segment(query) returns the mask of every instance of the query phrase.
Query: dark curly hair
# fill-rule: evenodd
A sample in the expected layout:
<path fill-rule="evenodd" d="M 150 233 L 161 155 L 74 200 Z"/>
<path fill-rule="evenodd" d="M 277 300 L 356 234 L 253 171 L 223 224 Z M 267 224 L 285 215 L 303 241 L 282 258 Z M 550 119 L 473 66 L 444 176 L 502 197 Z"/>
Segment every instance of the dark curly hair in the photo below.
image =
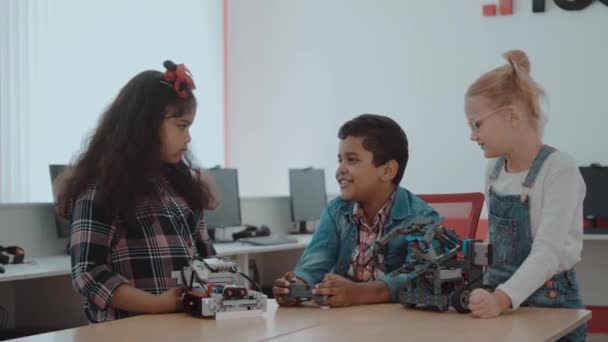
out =
<path fill-rule="evenodd" d="M 391 160 L 395 160 L 399 165 L 398 170 L 393 181 L 393 185 L 398 185 L 402 179 L 409 158 L 407 137 L 405 133 L 398 123 L 386 116 L 371 114 L 362 114 L 343 124 L 338 131 L 338 138 L 343 140 L 350 136 L 363 138 L 363 147 L 373 155 L 373 162 L 375 166 L 382 165 Z"/>
<path fill-rule="evenodd" d="M 179 195 L 183 197 L 193 210 L 200 210 L 213 207 L 215 200 L 209 185 L 202 177 L 200 170 L 193 167 L 190 155 L 186 153 L 178 164 L 166 164 L 161 161 L 162 145 L 160 131 L 166 115 L 170 111 L 176 118 L 196 108 L 196 100 L 190 89 L 185 89 L 187 96 L 181 99 L 172 87 L 161 81 L 164 74 L 158 71 L 144 71 L 132 78 L 120 91 L 116 98 L 102 115 L 96 129 L 82 153 L 60 178 L 57 187 L 58 210 L 62 216 L 67 217 L 69 209 L 90 183 L 96 185 L 95 201 L 105 208 L 112 217 L 119 215 L 128 222 L 134 222 L 136 206 L 145 200 L 158 195 L 153 184 L 155 179 L 163 178 L 167 180 Z"/>

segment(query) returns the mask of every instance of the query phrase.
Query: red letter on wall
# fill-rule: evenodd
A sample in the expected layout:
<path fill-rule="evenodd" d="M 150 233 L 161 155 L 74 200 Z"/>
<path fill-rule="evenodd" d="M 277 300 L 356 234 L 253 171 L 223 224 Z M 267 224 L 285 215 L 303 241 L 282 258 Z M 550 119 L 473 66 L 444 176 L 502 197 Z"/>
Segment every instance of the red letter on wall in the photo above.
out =
<path fill-rule="evenodd" d="M 513 7 L 512 0 L 500 0 L 499 9 L 500 16 L 501 15 L 512 15 L 513 13 Z"/>
<path fill-rule="evenodd" d="M 496 16 L 496 11 L 497 13 L 496 6 L 497 5 L 483 5 L 482 8 L 483 12 L 483 16 Z"/>

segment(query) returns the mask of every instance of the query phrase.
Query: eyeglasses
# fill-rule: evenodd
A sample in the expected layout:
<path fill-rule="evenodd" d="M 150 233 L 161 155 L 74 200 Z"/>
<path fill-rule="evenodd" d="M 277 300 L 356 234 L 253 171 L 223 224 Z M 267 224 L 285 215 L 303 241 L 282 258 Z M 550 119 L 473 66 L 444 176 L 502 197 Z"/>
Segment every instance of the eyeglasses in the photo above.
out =
<path fill-rule="evenodd" d="M 475 119 L 469 120 L 468 122 L 469 128 L 470 126 L 471 131 L 476 132 L 478 131 L 481 124 L 481 121 L 490 116 L 493 114 L 500 112 L 500 111 L 510 107 L 511 106 L 504 106 L 497 109 L 484 114 Z"/>

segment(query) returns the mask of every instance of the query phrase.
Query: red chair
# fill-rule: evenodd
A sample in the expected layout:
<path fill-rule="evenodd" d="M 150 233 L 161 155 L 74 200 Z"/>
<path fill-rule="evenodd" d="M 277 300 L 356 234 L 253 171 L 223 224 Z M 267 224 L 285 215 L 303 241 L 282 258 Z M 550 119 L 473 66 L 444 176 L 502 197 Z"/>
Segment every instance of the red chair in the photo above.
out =
<path fill-rule="evenodd" d="M 488 238 L 488 218 L 484 218 L 479 220 L 478 226 L 477 228 L 476 239 L 481 240 L 487 240 Z"/>
<path fill-rule="evenodd" d="M 481 193 L 454 193 L 452 194 L 430 194 L 416 195 L 421 199 L 431 206 L 444 218 L 443 225 L 444 226 L 455 230 L 462 239 L 475 239 L 479 220 L 485 196 Z"/>

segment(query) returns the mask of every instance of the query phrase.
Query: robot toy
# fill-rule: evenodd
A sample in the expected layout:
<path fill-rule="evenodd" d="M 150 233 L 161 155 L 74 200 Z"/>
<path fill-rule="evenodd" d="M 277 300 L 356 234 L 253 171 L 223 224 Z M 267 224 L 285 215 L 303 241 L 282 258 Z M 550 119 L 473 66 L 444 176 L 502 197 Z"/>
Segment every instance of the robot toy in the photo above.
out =
<path fill-rule="evenodd" d="M 257 310 L 266 311 L 267 296 L 259 292 L 248 289 L 242 286 L 237 286 L 236 281 L 240 275 L 254 283 L 256 283 L 238 270 L 237 262 L 227 258 L 208 258 L 193 261 L 190 266 L 186 267 L 179 271 L 172 272 L 172 277 L 177 279 L 177 283 L 188 288 L 188 292 L 183 296 L 184 311 L 196 317 L 215 317 L 216 313 L 225 312 L 233 312 Z"/>
<path fill-rule="evenodd" d="M 415 218 L 408 221 L 405 226 L 399 227 L 392 230 L 376 242 L 376 248 L 382 249 L 393 239 L 398 236 L 404 235 L 408 242 L 408 254 L 406 262 L 403 266 L 390 273 L 392 277 L 402 273 L 406 275 L 405 285 L 399 296 L 399 301 L 407 308 L 417 307 L 418 305 L 434 307 L 441 312 L 447 311 L 451 305 L 459 313 L 471 312 L 468 307 L 470 293 L 475 289 L 483 286 L 483 276 L 488 265 L 492 264 L 492 244 L 478 240 L 467 239 L 462 241 L 454 230 L 441 226 L 442 219 Z"/>

